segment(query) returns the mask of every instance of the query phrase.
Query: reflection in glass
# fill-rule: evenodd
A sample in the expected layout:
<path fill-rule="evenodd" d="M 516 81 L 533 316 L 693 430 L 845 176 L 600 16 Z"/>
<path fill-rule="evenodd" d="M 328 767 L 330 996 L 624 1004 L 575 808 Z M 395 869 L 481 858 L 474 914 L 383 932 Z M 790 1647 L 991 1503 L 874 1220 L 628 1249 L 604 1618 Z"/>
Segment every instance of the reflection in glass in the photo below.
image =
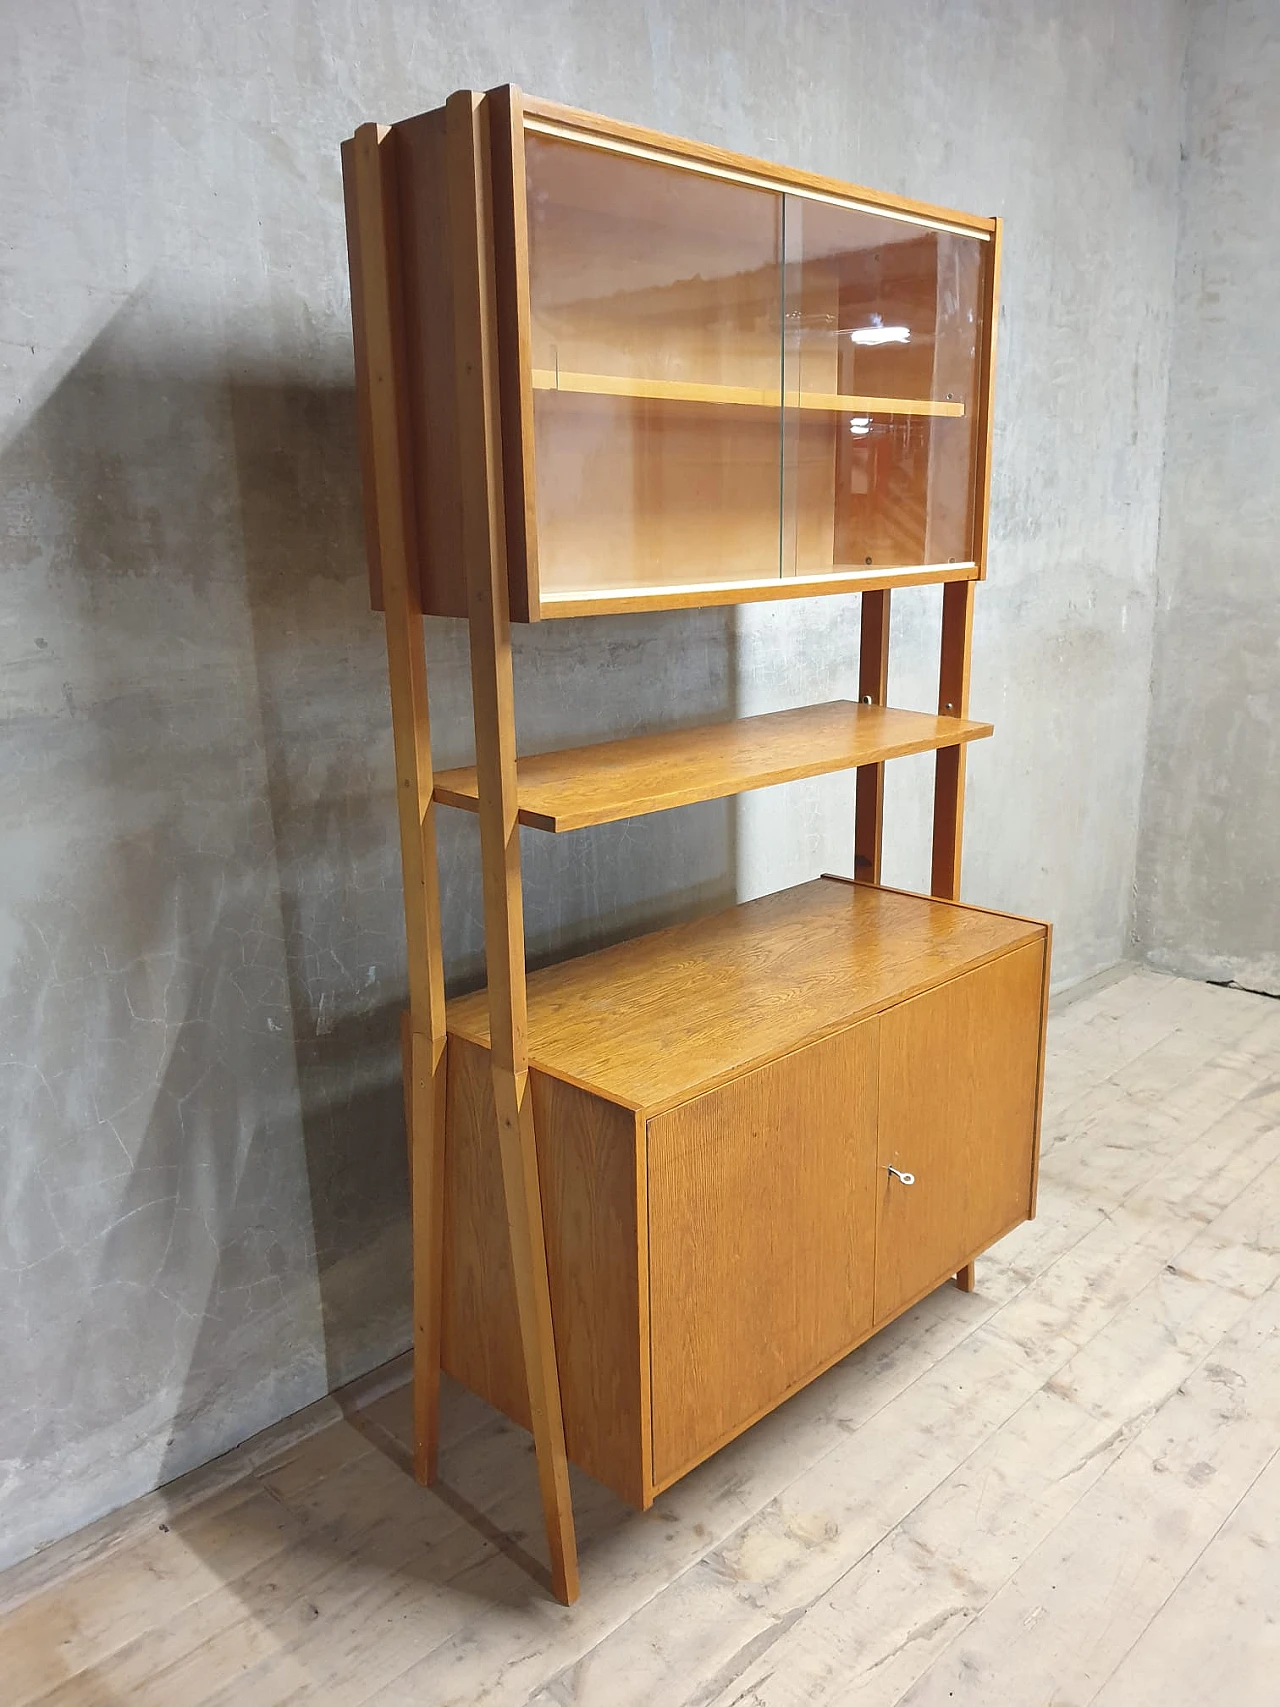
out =
<path fill-rule="evenodd" d="M 783 574 L 804 575 L 970 561 L 973 555 L 975 437 L 982 245 L 978 239 L 788 194 L 785 199 Z"/>

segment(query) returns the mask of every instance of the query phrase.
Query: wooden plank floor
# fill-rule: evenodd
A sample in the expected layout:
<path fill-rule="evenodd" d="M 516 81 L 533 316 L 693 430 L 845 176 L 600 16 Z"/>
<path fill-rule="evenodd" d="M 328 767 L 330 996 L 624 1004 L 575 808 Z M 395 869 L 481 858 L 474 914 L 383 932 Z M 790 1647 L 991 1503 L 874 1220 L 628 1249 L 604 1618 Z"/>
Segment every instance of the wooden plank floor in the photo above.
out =
<path fill-rule="evenodd" d="M 1280 1002 L 1133 970 L 1097 981 L 1052 1014 L 1040 1216 L 980 1261 L 973 1295 L 945 1287 L 637 1516 L 582 1478 L 574 1484 L 582 1548 L 582 1601 L 571 1611 L 552 1603 L 527 1573 L 544 1549 L 530 1440 L 456 1389 L 446 1393 L 442 1488 L 426 1493 L 407 1477 L 408 1406 L 403 1368 L 393 1368 L 0 1577 L 0 1696 L 6 1707 L 275 1707 L 283 1702 L 350 1707 L 595 1707 L 811 1707 L 817 1703 L 926 1707 L 1276 1706 L 1280 1678 Z"/>

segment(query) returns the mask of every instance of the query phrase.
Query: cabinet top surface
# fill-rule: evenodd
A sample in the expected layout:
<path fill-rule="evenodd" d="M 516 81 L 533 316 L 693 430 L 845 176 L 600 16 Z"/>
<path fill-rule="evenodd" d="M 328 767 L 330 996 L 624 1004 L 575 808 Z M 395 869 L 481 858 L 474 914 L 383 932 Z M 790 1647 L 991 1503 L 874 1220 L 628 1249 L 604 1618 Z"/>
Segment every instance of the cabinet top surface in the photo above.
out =
<path fill-rule="evenodd" d="M 856 1022 L 1046 934 L 1041 924 L 916 895 L 825 878 L 541 970 L 528 978 L 528 1043 L 530 1064 L 649 1114 L 671 1107 L 770 1059 Z M 487 993 L 479 991 L 448 1004 L 448 1031 L 488 1045 Z"/>

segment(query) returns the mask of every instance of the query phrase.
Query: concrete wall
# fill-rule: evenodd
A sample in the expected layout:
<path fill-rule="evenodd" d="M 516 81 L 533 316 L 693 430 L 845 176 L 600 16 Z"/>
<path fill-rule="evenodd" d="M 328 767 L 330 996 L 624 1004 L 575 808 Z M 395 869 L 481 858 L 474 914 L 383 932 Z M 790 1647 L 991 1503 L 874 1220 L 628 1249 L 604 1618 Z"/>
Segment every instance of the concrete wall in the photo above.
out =
<path fill-rule="evenodd" d="M 864 9 L 826 0 L 521 6 L 327 0 L 231 8 L 49 0 L 6 9 L 2 78 L 0 516 L 4 578 L 0 963 L 0 1558 L 13 1557 L 209 1456 L 403 1348 L 409 1338 L 405 1193 L 396 1032 L 405 974 L 381 627 L 365 609 L 337 143 L 360 120 L 426 109 L 455 87 L 515 80 L 540 93 L 893 190 L 1007 216 L 991 577 L 978 602 L 973 703 L 999 730 L 972 758 L 966 894 L 1054 919 L 1060 983 L 1117 960 L 1128 932 L 1148 671 L 1173 253 L 1182 8 L 1168 3 L 918 0 Z M 759 709 L 853 691 L 859 606 L 852 600 L 545 626 L 518 639 L 522 731 L 528 744 Z M 539 957 L 851 862 L 851 788 L 844 778 L 526 846 L 531 946 Z M 474 826 L 459 816 L 443 842 L 450 976 L 474 979 L 481 940 Z M 939 599 L 925 591 L 897 598 L 894 700 L 927 707 L 934 690 Z M 439 757 L 454 764 L 469 754 L 464 638 L 442 622 L 427 635 Z M 927 761 L 893 771 L 889 877 L 919 883 L 926 873 Z"/>
<path fill-rule="evenodd" d="M 1187 117 L 1165 479 L 1159 552 L 1157 637 L 1139 871 L 1137 926 L 1139 948 L 1156 966 L 1280 994 L 1280 604 L 1277 556 L 1280 549 L 1280 339 L 1275 302 L 1280 255 L 1277 187 L 1280 180 L 1280 13 L 1273 0 L 1229 0 L 1195 8 L 1187 61 Z"/>

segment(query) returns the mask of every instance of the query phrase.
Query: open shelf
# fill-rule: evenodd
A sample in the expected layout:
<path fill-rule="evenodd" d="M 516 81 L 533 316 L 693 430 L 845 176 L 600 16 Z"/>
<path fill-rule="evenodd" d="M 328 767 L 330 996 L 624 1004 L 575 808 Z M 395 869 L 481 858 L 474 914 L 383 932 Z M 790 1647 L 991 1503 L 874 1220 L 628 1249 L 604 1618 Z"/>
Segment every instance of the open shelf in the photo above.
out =
<path fill-rule="evenodd" d="M 524 825 L 552 832 L 562 832 L 745 792 L 775 784 L 881 762 L 891 758 L 951 746 L 993 734 L 992 725 L 965 719 L 839 701 L 716 724 L 631 738 L 517 759 L 518 819 Z M 474 767 L 437 774 L 433 799 L 465 810 L 478 811 L 478 783 Z"/>
<path fill-rule="evenodd" d="M 1045 935 L 1042 925 L 930 898 L 827 877 L 531 973 L 527 982 L 529 1063 L 651 1116 L 790 1050 L 838 1030 Z M 449 1032 L 489 1046 L 488 994 L 482 990 L 453 1000 L 446 1011 Z"/>
<path fill-rule="evenodd" d="M 901 416 L 963 417 L 966 409 L 962 402 L 803 391 L 788 393 L 785 398 L 779 388 L 770 388 L 648 379 L 541 368 L 531 370 L 534 390 L 667 401 L 695 402 L 776 409 L 785 401 L 788 408 L 831 413 L 891 414 Z"/>

